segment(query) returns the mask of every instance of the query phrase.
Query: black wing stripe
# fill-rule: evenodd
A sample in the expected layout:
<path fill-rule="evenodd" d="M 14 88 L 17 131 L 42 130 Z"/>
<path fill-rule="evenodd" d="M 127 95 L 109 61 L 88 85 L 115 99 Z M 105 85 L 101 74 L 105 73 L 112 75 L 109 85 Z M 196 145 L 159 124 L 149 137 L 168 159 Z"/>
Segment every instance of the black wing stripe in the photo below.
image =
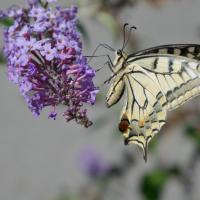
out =
<path fill-rule="evenodd" d="M 134 57 L 137 56 L 155 53 L 164 54 L 170 54 L 182 56 L 190 58 L 192 54 L 193 58 L 199 60 L 200 58 L 200 45 L 196 44 L 171 44 L 169 45 L 163 45 L 150 48 L 136 52 L 128 56 L 128 58 Z"/>

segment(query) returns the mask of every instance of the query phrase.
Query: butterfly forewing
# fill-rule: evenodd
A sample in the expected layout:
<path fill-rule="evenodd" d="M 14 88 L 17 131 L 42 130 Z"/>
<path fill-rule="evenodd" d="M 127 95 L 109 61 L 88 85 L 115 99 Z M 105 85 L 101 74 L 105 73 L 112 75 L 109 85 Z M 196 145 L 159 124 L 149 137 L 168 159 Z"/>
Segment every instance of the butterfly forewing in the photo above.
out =
<path fill-rule="evenodd" d="M 182 104 L 193 97 L 199 94 L 200 76 L 199 72 L 200 68 L 199 62 L 193 59 L 178 56 L 170 55 L 164 55 L 160 54 L 160 55 L 151 54 L 149 55 L 141 56 L 137 58 L 131 62 L 127 60 L 127 63 L 134 63 L 139 65 L 148 72 L 148 74 L 154 77 L 154 81 L 156 81 L 160 87 L 162 92 L 166 97 L 168 104 L 168 109 L 173 109 Z"/>
<path fill-rule="evenodd" d="M 197 60 L 187 58 L 185 57 L 172 55 L 162 54 L 148 54 L 150 55 L 145 55 L 133 58 L 130 58 L 126 60 L 126 63 L 129 64 L 133 63 L 133 62 L 141 66 L 147 70 L 154 73 L 170 74 L 180 72 L 184 67 L 188 67 L 188 66 L 196 70 L 199 70 L 200 68 L 199 62 L 195 61 Z"/>
<path fill-rule="evenodd" d="M 196 44 L 173 44 L 169 45 L 163 45 L 155 47 L 154 47 L 140 51 L 139 51 L 128 56 L 128 58 L 139 56 L 147 54 L 169 54 L 191 58 L 198 60 L 200 59 L 200 45 Z"/>

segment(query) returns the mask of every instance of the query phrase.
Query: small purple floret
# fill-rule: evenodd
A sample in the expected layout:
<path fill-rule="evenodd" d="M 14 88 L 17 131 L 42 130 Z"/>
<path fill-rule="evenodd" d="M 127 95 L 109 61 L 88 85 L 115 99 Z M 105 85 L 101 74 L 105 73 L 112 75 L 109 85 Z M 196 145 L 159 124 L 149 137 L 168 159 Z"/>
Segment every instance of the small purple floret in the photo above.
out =
<path fill-rule="evenodd" d="M 94 85 L 92 80 L 95 75 L 95 71 L 88 65 L 87 60 L 82 54 L 82 44 L 80 40 L 80 36 L 77 30 L 77 8 L 73 6 L 69 8 L 65 9 L 58 7 L 54 9 L 50 7 L 44 7 L 36 0 L 28 0 L 28 7 L 23 9 L 16 7 L 12 7 L 5 12 L 0 12 L 0 18 L 12 17 L 14 22 L 12 26 L 4 29 L 4 52 L 7 58 L 8 72 L 9 79 L 16 84 L 27 103 L 30 110 L 36 116 L 40 115 L 43 108 L 50 106 L 55 110 L 50 113 L 49 118 L 56 119 L 57 114 L 56 107 L 61 104 L 66 105 L 66 109 L 63 115 L 67 121 L 74 120 L 78 123 L 87 127 L 92 124 L 87 116 L 87 110 L 83 108 L 83 104 L 87 103 L 93 105 L 95 102 L 95 98 L 98 90 Z M 56 2 L 56 0 L 47 0 L 46 3 Z"/>
<path fill-rule="evenodd" d="M 57 115 L 57 112 L 53 111 L 49 114 L 49 117 L 47 118 L 51 118 L 55 120 Z"/>

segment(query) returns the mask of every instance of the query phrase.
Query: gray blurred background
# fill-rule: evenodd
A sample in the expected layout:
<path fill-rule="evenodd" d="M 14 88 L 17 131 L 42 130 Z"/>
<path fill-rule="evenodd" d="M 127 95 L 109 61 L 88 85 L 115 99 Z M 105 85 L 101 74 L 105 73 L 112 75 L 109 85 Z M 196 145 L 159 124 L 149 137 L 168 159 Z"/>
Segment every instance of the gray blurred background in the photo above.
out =
<path fill-rule="evenodd" d="M 80 154 L 86 150 L 97 151 L 103 158 L 107 162 L 118 163 L 125 151 L 136 156 L 136 162 L 121 179 L 114 179 L 112 184 L 107 188 L 108 192 L 104 195 L 103 199 L 108 200 L 112 199 L 110 195 L 117 192 L 118 187 L 123 188 L 122 193 L 122 199 L 131 200 L 138 200 L 143 199 L 139 190 L 139 185 L 142 175 L 146 172 L 157 167 L 167 167 L 176 164 L 182 166 L 183 171 L 188 168 L 190 159 L 194 149 L 194 142 L 184 135 L 183 130 L 183 123 L 189 123 L 194 120 L 195 116 L 187 114 L 188 110 L 192 107 L 199 107 L 198 97 L 180 108 L 179 110 L 170 114 L 169 119 L 179 111 L 187 113 L 185 118 L 170 126 L 163 129 L 159 135 L 153 139 L 157 141 L 159 137 L 159 143 L 154 151 L 150 152 L 147 164 L 142 160 L 142 152 L 133 146 L 125 147 L 117 129 L 121 105 L 108 109 L 105 107 L 104 100 L 108 85 L 103 85 L 103 82 L 110 76 L 110 72 L 106 67 L 99 72 L 95 82 L 101 85 L 101 93 L 96 107 L 89 108 L 90 117 L 94 122 L 94 126 L 87 129 L 77 125 L 74 122 L 66 123 L 63 117 L 59 116 L 57 120 L 53 121 L 48 119 L 48 110 L 43 111 L 41 116 L 38 118 L 33 117 L 19 93 L 18 88 L 8 81 L 6 73 L 6 68 L 3 64 L 0 68 L 0 89 L 1 93 L 0 114 L 0 199 L 5 200 L 50 200 L 55 199 L 63 192 L 77 193 L 83 185 L 91 181 L 82 171 L 80 165 Z M 128 22 L 129 24 L 137 26 L 137 31 L 133 33 L 136 44 L 132 49 L 142 49 L 162 44 L 179 43 L 200 43 L 200 0 L 166 0 L 162 6 L 155 6 L 148 2 L 142 1 L 133 7 L 128 6 L 123 9 L 119 16 L 121 24 Z M 90 55 L 96 46 L 100 43 L 107 43 L 117 49 L 121 47 L 121 40 L 119 36 L 116 40 L 110 30 L 103 24 L 93 17 L 87 15 L 87 12 L 83 9 L 81 13 L 81 20 L 89 34 L 90 42 L 84 42 L 85 55 Z M 172 199 L 181 200 L 185 199 L 200 200 L 200 194 L 199 186 L 200 182 L 200 163 L 198 160 L 191 172 L 192 190 L 189 194 L 180 179 L 172 178 L 167 182 L 160 198 L 166 200 Z M 24 1 L 9 0 L 5 1 L 1 0 L 0 5 L 1 9 L 5 9 L 13 4 L 24 5 Z M 91 63 L 92 67 L 97 68 L 103 65 L 107 61 L 103 58 L 96 58 Z M 68 1 L 57 1 L 63 5 L 69 5 Z M 98 54 L 105 53 L 106 49 L 101 49 Z M 1 48 L 2 46 L 2 33 L 1 35 Z M 104 120 L 105 115 L 109 118 Z M 131 54 L 131 49 L 127 51 Z M 62 106 L 59 111 L 63 111 Z"/>

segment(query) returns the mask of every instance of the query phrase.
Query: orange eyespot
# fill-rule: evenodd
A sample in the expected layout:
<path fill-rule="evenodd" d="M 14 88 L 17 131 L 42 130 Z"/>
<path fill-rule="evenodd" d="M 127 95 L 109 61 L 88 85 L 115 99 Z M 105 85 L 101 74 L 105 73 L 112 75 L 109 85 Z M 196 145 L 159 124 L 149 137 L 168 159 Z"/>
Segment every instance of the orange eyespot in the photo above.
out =
<path fill-rule="evenodd" d="M 129 127 L 130 124 L 128 120 L 126 119 L 122 119 L 121 122 L 120 121 L 118 128 L 119 126 L 119 131 L 123 132 L 122 133 L 127 131 Z"/>

